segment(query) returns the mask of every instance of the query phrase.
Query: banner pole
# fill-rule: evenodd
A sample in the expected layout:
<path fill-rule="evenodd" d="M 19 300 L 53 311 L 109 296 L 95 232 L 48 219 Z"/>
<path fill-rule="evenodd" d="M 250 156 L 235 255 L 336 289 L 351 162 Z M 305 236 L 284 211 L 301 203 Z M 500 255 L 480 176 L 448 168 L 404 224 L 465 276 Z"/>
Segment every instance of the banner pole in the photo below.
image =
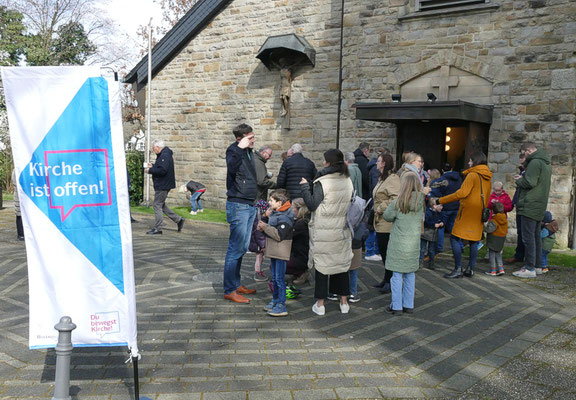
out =
<path fill-rule="evenodd" d="M 135 399 L 138 400 L 140 399 L 139 388 L 139 379 L 138 362 L 138 358 L 137 356 L 133 356 L 132 358 L 134 374 L 134 387 Z"/>
<path fill-rule="evenodd" d="M 150 144 L 151 122 L 151 92 L 152 70 L 152 17 L 149 22 L 148 31 L 148 68 L 147 91 L 147 139 L 146 158 L 146 162 L 149 163 L 150 161 Z M 151 175 L 147 174 L 146 183 L 146 206 L 149 207 L 150 205 L 150 176 Z"/>

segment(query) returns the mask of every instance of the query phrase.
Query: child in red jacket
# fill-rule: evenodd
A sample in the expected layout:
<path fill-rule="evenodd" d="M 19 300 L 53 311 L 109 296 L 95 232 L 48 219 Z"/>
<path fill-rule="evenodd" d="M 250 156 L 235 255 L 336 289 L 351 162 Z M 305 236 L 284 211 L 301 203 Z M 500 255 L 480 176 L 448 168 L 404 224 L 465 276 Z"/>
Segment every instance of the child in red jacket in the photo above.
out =
<path fill-rule="evenodd" d="M 499 181 L 493 182 L 493 190 L 490 196 L 489 201 L 489 208 L 492 210 L 491 217 L 494 211 L 493 208 L 493 204 L 496 202 L 502 203 L 504 209 L 503 211 L 505 215 L 508 212 L 512 211 L 513 207 L 512 202 L 510 197 L 503 188 L 503 183 Z"/>

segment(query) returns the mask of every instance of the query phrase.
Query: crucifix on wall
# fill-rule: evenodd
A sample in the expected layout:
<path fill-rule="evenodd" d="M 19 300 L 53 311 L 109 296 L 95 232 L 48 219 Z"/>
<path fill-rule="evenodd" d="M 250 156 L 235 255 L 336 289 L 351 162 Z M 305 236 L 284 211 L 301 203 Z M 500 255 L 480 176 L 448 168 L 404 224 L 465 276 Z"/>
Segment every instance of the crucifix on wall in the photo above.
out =
<path fill-rule="evenodd" d="M 436 77 L 431 79 L 431 86 L 434 88 L 439 88 L 438 100 L 445 101 L 449 100 L 449 91 L 450 87 L 457 87 L 459 83 L 459 76 L 450 76 L 450 66 L 442 66 L 440 69 L 440 74 Z"/>

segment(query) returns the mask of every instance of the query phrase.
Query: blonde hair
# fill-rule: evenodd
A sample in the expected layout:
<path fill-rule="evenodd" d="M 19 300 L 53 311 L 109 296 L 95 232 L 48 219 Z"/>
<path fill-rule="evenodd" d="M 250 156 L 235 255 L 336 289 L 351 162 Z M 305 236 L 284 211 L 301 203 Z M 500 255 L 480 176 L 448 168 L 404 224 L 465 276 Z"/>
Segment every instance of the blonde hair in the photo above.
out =
<path fill-rule="evenodd" d="M 298 219 L 303 219 L 307 220 L 310 214 L 310 212 L 305 203 L 303 198 L 297 198 L 292 201 L 292 205 L 295 211 L 295 218 Z"/>
<path fill-rule="evenodd" d="M 421 158 L 420 154 L 414 152 L 410 152 L 406 154 L 404 163 L 405 162 L 407 164 L 411 164 L 419 158 Z"/>
<path fill-rule="evenodd" d="M 419 178 L 414 174 L 404 174 L 401 178 L 401 183 L 399 192 L 398 197 L 396 201 L 396 208 L 401 212 L 405 214 L 409 213 L 411 210 L 415 211 L 423 207 L 423 203 L 419 201 L 420 196 L 417 195 L 415 198 L 416 200 L 414 205 L 412 199 L 414 193 L 418 194 L 420 189 L 421 184 Z"/>
<path fill-rule="evenodd" d="M 439 170 L 437 169 L 431 169 L 429 173 L 430 177 L 430 181 L 437 179 L 441 177 L 441 174 Z"/>
<path fill-rule="evenodd" d="M 498 188 L 503 189 L 503 183 L 499 181 L 495 181 L 493 184 L 493 189 L 497 189 Z"/>

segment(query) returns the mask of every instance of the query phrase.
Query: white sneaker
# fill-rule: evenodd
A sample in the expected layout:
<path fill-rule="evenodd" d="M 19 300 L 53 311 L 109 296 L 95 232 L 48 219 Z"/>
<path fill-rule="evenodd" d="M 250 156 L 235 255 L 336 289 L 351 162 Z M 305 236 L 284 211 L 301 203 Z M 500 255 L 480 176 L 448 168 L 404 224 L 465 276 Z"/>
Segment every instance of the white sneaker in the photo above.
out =
<path fill-rule="evenodd" d="M 200 209 L 196 212 L 203 213 L 204 210 L 202 209 Z"/>
<path fill-rule="evenodd" d="M 542 275 L 543 273 L 543 272 L 542 268 L 535 268 L 536 275 Z"/>
<path fill-rule="evenodd" d="M 325 306 L 318 306 L 317 302 L 313 305 L 312 310 L 315 314 L 322 316 L 325 315 Z"/>
<path fill-rule="evenodd" d="M 346 314 L 349 312 L 350 308 L 349 304 L 344 304 L 340 303 L 340 305 L 341 313 Z"/>
<path fill-rule="evenodd" d="M 377 254 L 370 256 L 365 256 L 365 260 L 374 261 L 382 261 L 382 259 L 381 255 Z"/>
<path fill-rule="evenodd" d="M 192 211 L 188 214 L 193 215 L 197 215 L 197 212 L 196 211 Z"/>
<path fill-rule="evenodd" d="M 512 273 L 515 276 L 521 278 L 536 278 L 537 272 L 534 270 L 531 271 L 525 268 L 523 268 L 519 270 Z"/>

